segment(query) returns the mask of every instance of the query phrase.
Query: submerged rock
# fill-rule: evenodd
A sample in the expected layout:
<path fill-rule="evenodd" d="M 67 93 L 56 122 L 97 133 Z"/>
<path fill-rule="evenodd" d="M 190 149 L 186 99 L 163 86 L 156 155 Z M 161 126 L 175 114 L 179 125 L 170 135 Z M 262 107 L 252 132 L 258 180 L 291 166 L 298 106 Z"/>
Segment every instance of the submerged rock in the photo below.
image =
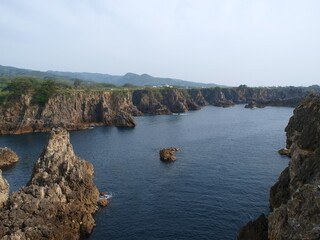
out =
<path fill-rule="evenodd" d="M 0 148 L 0 168 L 8 167 L 18 162 L 19 158 L 15 152 L 10 149 L 6 147 L 4 148 Z"/>
<path fill-rule="evenodd" d="M 9 185 L 5 178 L 3 178 L 1 169 L 0 171 L 0 208 L 2 208 L 7 200 L 9 195 Z"/>
<path fill-rule="evenodd" d="M 0 213 L 0 238 L 3 239 L 76 239 L 86 236 L 90 233 L 95 225 L 93 214 L 97 211 L 98 207 L 99 194 L 98 190 L 93 182 L 93 176 L 94 170 L 92 164 L 76 156 L 70 143 L 69 133 L 65 130 L 59 128 L 51 131 L 49 137 L 47 144 L 35 165 L 32 176 L 28 184 L 12 194 L 9 198 L 5 207 Z"/>
<path fill-rule="evenodd" d="M 161 149 L 159 153 L 160 155 L 160 160 L 169 162 L 170 161 L 175 161 L 176 159 L 176 155 L 175 157 L 174 152 L 181 150 L 178 148 L 163 148 L 165 149 Z"/>

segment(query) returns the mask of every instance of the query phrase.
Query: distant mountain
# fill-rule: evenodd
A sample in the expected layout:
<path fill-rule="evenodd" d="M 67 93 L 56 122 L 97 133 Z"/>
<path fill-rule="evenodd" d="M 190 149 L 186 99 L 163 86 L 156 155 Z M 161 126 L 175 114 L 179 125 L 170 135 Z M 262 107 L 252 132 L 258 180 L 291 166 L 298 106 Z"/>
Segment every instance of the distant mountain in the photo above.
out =
<path fill-rule="evenodd" d="M 5 66 L 0 65 L 0 77 L 5 78 L 12 78 L 20 76 L 28 76 L 43 79 L 49 79 L 57 81 L 64 81 L 71 82 L 72 80 L 71 78 L 58 75 L 55 75 L 48 72 L 46 72 L 31 70 L 18 68 Z"/>
<path fill-rule="evenodd" d="M 108 83 L 117 85 L 121 86 L 125 84 L 130 84 L 138 86 L 153 86 L 170 85 L 182 87 L 196 87 L 200 88 L 205 87 L 226 87 L 221 85 L 213 84 L 209 84 L 194 82 L 187 81 L 178 79 L 168 78 L 163 78 L 155 77 L 145 74 L 140 75 L 133 73 L 128 73 L 122 76 L 113 75 L 97 73 L 79 72 L 73 72 L 51 71 L 38 71 L 5 66 L 0 66 L 0 77 L 7 78 L 13 78 L 19 76 L 29 76 L 44 79 L 51 79 L 57 81 L 61 81 L 73 83 L 74 79 L 80 79 L 89 82 Z"/>
<path fill-rule="evenodd" d="M 145 74 L 140 75 L 133 73 L 128 73 L 123 76 L 112 75 L 106 74 L 97 73 L 77 72 L 66 72 L 52 71 L 48 71 L 48 73 L 71 78 L 78 78 L 78 79 L 94 81 L 102 83 L 109 83 L 119 85 L 123 85 L 128 83 L 139 86 L 153 86 L 170 85 L 184 87 L 226 87 L 221 85 L 213 84 L 209 84 L 194 82 L 187 81 L 178 79 L 168 78 L 163 78 L 155 77 Z"/>

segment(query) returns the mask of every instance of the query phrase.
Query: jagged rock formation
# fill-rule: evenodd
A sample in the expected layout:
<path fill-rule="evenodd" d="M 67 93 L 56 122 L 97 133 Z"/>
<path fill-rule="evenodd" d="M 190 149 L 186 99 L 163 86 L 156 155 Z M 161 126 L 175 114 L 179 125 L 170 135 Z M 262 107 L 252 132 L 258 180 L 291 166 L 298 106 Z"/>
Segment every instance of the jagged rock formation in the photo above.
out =
<path fill-rule="evenodd" d="M 32 104 L 32 100 L 30 96 L 21 96 L 19 99 L 0 106 L 0 134 L 17 134 L 29 132 L 49 131 L 54 127 L 63 127 L 69 130 L 85 129 L 92 125 L 113 125 L 121 127 L 134 127 L 136 124 L 133 116 L 139 116 L 143 113 L 156 114 L 168 114 L 185 112 L 191 110 L 199 110 L 202 106 L 211 105 L 222 107 L 230 107 L 236 104 L 243 104 L 251 102 L 255 102 L 257 106 L 295 106 L 298 102 L 312 91 L 316 91 L 320 92 L 320 88 L 296 88 L 292 87 L 284 88 L 250 88 L 243 86 L 236 88 L 183 89 L 169 88 L 160 89 L 154 88 L 149 88 L 141 90 L 126 90 L 118 92 L 74 92 L 57 94 L 49 98 L 48 102 L 42 105 L 38 105 Z"/>
<path fill-rule="evenodd" d="M 6 147 L 4 148 L 0 148 L 0 168 L 2 168 L 10 166 L 18 162 L 19 158 L 15 152 L 10 149 Z"/>
<path fill-rule="evenodd" d="M 246 106 L 245 104 L 245 108 L 264 108 L 265 106 L 266 105 L 259 104 L 254 101 L 250 101 Z"/>
<path fill-rule="evenodd" d="M 97 210 L 97 205 L 99 198 L 99 192 L 92 180 L 94 171 L 91 163 L 77 157 L 74 153 L 67 131 L 59 128 L 51 131 L 48 142 L 34 167 L 32 176 L 28 184 L 12 194 L 9 198 L 4 208 L 0 213 L 0 239 L 6 240 L 25 239 L 78 239 L 90 233 L 95 225 L 93 215 Z"/>
<path fill-rule="evenodd" d="M 283 148 L 282 148 L 277 152 L 281 155 L 283 155 L 290 156 L 290 152 L 289 149 Z"/>
<path fill-rule="evenodd" d="M 50 98 L 46 104 L 42 106 L 32 104 L 30 96 L 24 95 L 17 101 L 9 105 L 9 107 L 0 106 L 0 113 L 2 113 L 0 120 L 0 134 L 16 134 L 28 132 L 50 131 L 54 127 L 63 127 L 70 130 L 87 128 L 92 125 L 112 125 L 126 127 L 134 127 L 136 124 L 133 116 L 141 115 L 141 113 L 132 103 L 132 99 L 131 92 L 78 92 L 58 94 Z"/>
<path fill-rule="evenodd" d="M 185 112 L 191 110 L 197 110 L 201 108 L 202 104 L 206 104 L 206 102 L 202 96 L 201 97 L 201 92 L 195 93 L 195 98 L 191 97 L 188 92 L 180 89 L 163 89 L 159 90 L 155 89 L 154 90 L 140 90 L 134 91 L 133 96 L 133 100 L 134 104 L 138 107 L 138 109 L 144 113 L 159 114 L 165 114 L 180 113 Z"/>
<path fill-rule="evenodd" d="M 271 188 L 270 195 L 270 204 L 272 211 L 268 218 L 268 240 L 287 240 L 285 239 L 295 240 L 301 239 L 308 240 L 313 240 L 320 239 L 320 95 L 312 94 L 303 101 L 294 111 L 294 115 L 292 116 L 286 129 L 287 139 L 287 148 L 291 157 L 289 165 L 281 174 L 277 183 Z"/>
<path fill-rule="evenodd" d="M 9 186 L 8 182 L 4 179 L 2 175 L 2 171 L 0 169 L 0 210 L 3 207 L 8 198 L 9 192 Z"/>
<path fill-rule="evenodd" d="M 175 152 L 181 150 L 178 148 L 164 148 L 162 149 L 161 149 L 159 153 L 160 157 L 160 160 L 167 162 L 175 161 L 176 160 L 176 156 L 174 154 Z"/>
<path fill-rule="evenodd" d="M 273 210 L 269 217 L 269 240 L 280 239 L 320 239 L 320 96 L 312 94 L 307 98 L 295 109 L 294 114 L 286 128 L 287 138 L 287 149 L 289 149 L 291 160 L 288 167 L 284 170 L 280 177 L 278 182 L 272 187 L 270 194 L 270 204 Z"/>
<path fill-rule="evenodd" d="M 251 221 L 245 226 L 240 229 L 238 235 L 238 239 L 245 240 L 267 240 L 268 238 L 268 221 L 264 214 L 261 214 L 258 219 L 254 220 L 256 221 Z"/>

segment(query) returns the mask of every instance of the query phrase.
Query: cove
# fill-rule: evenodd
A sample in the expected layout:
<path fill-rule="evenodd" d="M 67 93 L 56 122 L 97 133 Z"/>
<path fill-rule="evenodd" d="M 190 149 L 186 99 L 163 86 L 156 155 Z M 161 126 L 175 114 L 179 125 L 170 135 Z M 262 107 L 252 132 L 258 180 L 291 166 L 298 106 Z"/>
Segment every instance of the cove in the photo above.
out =
<path fill-rule="evenodd" d="M 95 182 L 99 190 L 112 193 L 111 203 L 108 208 L 102 209 L 95 216 L 97 225 L 89 239 L 231 239 L 235 239 L 238 229 L 261 212 L 268 213 L 269 209 L 268 197 L 270 188 L 276 181 L 280 173 L 287 165 L 288 158 L 278 155 L 277 150 L 285 145 L 284 129 L 294 108 L 276 107 L 267 107 L 263 109 L 244 109 L 244 105 L 238 105 L 232 108 L 221 108 L 209 106 L 199 111 L 192 111 L 178 115 L 145 116 L 136 118 L 138 125 L 134 129 L 110 127 L 96 127 L 91 130 L 71 132 L 71 142 L 77 155 L 93 163 L 95 170 Z M 21 161 L 12 168 L 3 172 L 13 192 L 25 184 L 30 178 L 33 165 L 44 146 L 46 133 L 33 133 L 16 136 L 0 136 L 0 145 L 10 147 L 21 157 Z M 177 161 L 168 165 L 159 160 L 159 149 L 164 147 L 177 147 L 182 150 L 176 153 Z"/>

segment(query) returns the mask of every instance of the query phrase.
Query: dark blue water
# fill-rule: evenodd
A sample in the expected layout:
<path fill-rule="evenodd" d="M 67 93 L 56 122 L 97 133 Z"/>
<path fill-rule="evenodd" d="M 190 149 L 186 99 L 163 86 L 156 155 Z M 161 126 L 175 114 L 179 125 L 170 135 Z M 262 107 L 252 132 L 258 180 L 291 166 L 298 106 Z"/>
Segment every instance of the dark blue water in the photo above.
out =
<path fill-rule="evenodd" d="M 71 132 L 71 140 L 77 155 L 93 163 L 95 168 L 95 181 L 100 191 L 107 191 L 113 194 L 110 206 L 99 211 L 95 217 L 97 226 L 89 239 L 235 239 L 237 231 L 242 225 L 258 216 L 262 212 L 269 213 L 268 202 L 269 188 L 274 184 L 280 173 L 287 165 L 288 159 L 277 154 L 277 150 L 285 145 L 284 129 L 292 113 L 293 108 L 269 107 L 262 109 L 244 109 L 242 104 L 232 108 L 206 107 L 199 111 L 194 111 L 181 115 L 146 116 L 137 118 L 138 126 L 133 129 L 122 129 L 114 127 L 97 127 L 91 130 Z M 17 136 L 0 136 L 0 146 L 10 147 L 21 156 L 21 160 L 15 167 L 3 172 L 14 191 L 28 181 L 35 161 L 45 143 L 46 135 L 37 133 Z M 182 150 L 176 154 L 177 162 L 166 164 L 159 160 L 158 150 L 164 147 L 178 147 Z"/>

